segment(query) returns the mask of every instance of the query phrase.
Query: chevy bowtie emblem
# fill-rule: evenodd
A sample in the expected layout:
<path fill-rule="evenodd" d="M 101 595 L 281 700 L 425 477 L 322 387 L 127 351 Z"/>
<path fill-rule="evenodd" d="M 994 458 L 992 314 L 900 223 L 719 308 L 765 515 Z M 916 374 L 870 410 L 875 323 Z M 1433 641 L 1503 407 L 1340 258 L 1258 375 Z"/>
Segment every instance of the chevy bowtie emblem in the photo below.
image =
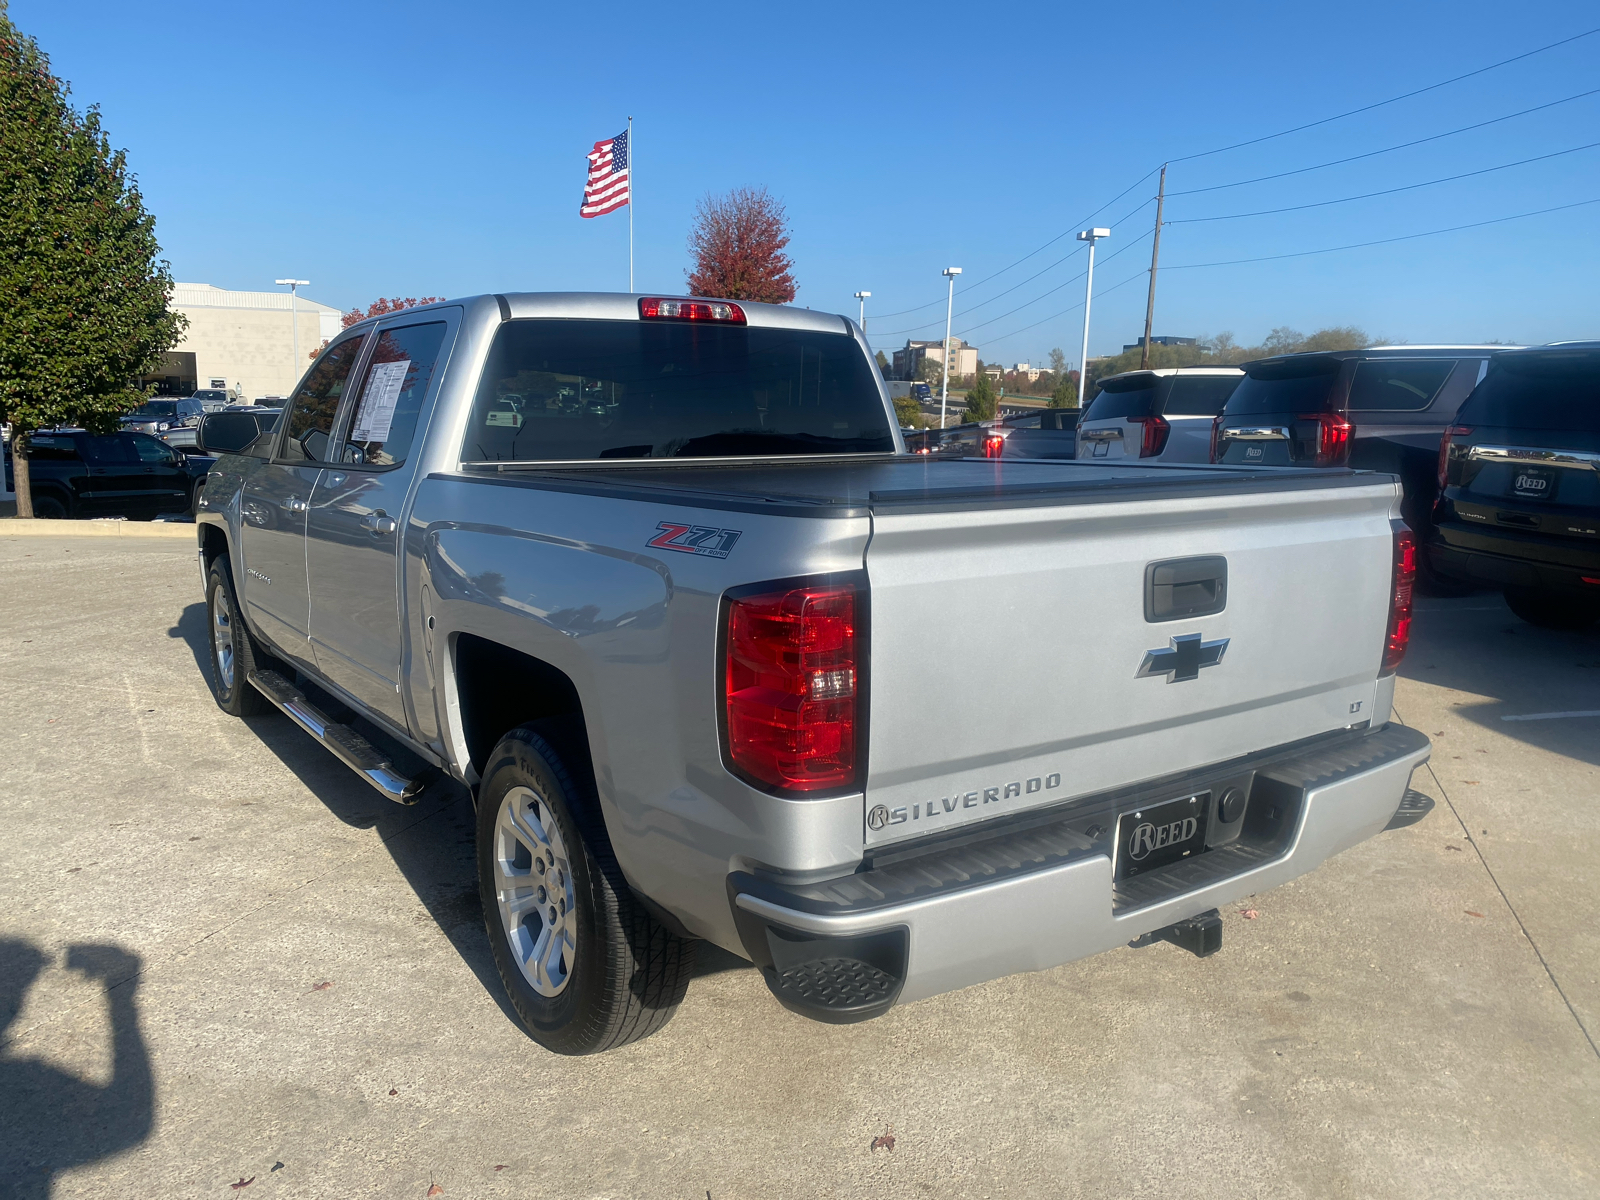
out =
<path fill-rule="evenodd" d="M 1202 641 L 1202 634 L 1195 633 L 1170 637 L 1170 648 L 1148 650 L 1136 675 L 1137 678 L 1165 675 L 1169 684 L 1197 679 L 1201 668 L 1219 665 L 1230 641 L 1225 638 L 1214 641 Z"/>

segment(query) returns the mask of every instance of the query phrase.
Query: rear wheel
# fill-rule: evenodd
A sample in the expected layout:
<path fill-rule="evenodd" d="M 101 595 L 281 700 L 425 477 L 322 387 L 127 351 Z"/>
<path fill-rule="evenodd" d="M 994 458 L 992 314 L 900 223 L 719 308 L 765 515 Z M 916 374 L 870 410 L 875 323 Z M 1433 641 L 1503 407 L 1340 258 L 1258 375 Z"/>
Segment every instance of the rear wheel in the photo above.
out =
<path fill-rule="evenodd" d="M 668 1022 L 685 994 L 693 966 L 693 943 L 672 935 L 641 907 L 625 884 L 595 809 L 592 783 L 572 771 L 536 725 L 511 731 L 493 750 L 478 797 L 477 856 L 483 910 L 496 965 L 517 1014 L 534 1039 L 551 1051 L 571 1055 L 592 1054 L 625 1045 L 654 1033 Z"/>
<path fill-rule="evenodd" d="M 241 617 L 228 556 L 220 555 L 212 562 L 207 581 L 207 611 L 213 694 L 223 711 L 239 717 L 262 714 L 272 706 L 248 681 L 249 674 L 257 668 L 259 655 L 255 643 Z"/>
<path fill-rule="evenodd" d="M 61 500 L 53 496 L 47 495 L 33 497 L 33 510 L 35 518 L 44 519 L 66 519 L 69 515 L 67 508 Z"/>
<path fill-rule="evenodd" d="M 1600 598 L 1594 599 L 1535 590 L 1507 589 L 1505 595 L 1506 603 L 1519 618 L 1538 627 L 1555 630 L 1581 630 L 1600 620 Z"/>

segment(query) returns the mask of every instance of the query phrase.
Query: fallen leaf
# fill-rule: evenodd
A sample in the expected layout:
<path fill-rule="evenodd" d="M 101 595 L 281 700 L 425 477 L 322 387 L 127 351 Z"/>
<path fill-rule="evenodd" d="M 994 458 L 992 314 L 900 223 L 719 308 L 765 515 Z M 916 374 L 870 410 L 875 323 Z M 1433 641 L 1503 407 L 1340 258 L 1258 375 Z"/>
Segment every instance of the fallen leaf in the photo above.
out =
<path fill-rule="evenodd" d="M 1239 910 L 1241 915 L 1247 920 L 1253 920 L 1258 918 L 1260 914 L 1258 910 L 1252 908 L 1248 908 L 1243 910 Z"/>
<path fill-rule="evenodd" d="M 891 1125 L 886 1127 L 886 1132 L 882 1135 L 875 1137 L 872 1141 L 870 1149 L 875 1152 L 878 1148 L 883 1148 L 891 1152 L 895 1149 L 896 1138 Z"/>
<path fill-rule="evenodd" d="M 398 1090 L 394 1088 L 391 1088 L 388 1094 L 391 1096 L 398 1096 Z"/>
<path fill-rule="evenodd" d="M 1463 910 L 1468 915 L 1477 918 L 1483 918 L 1485 914 L 1471 910 Z"/>
<path fill-rule="evenodd" d="M 1447 844 L 1444 848 L 1448 851 L 1463 852 L 1463 848 L 1457 845 Z"/>
<path fill-rule="evenodd" d="M 1463 780 L 1462 783 L 1469 785 L 1478 785 L 1480 781 L 1474 780 Z"/>
<path fill-rule="evenodd" d="M 280 1161 L 276 1161 L 270 1171 L 273 1172 L 284 1168 L 285 1164 Z"/>
<path fill-rule="evenodd" d="M 498 1164 L 493 1167 L 494 1171 L 498 1172 L 507 1169 L 507 1164 Z"/>
<path fill-rule="evenodd" d="M 314 992 L 325 990 L 333 986 L 332 981 L 323 981 L 314 985 L 310 990 Z"/>
<path fill-rule="evenodd" d="M 241 1176 L 239 1181 L 229 1185 L 232 1190 L 239 1190 L 248 1186 L 254 1182 L 255 1175 L 247 1179 Z"/>
<path fill-rule="evenodd" d="M 188 838 L 189 841 L 201 840 L 199 835 L 195 835 Z"/>
<path fill-rule="evenodd" d="M 431 1197 L 442 1195 L 445 1189 L 433 1182 L 430 1186 L 425 1196 Z"/>

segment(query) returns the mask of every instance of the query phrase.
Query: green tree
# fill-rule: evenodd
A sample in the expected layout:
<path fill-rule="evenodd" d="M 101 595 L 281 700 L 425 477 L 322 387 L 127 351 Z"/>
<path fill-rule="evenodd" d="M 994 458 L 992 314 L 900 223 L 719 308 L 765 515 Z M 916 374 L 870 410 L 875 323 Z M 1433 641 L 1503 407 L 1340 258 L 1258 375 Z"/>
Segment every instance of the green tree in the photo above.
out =
<path fill-rule="evenodd" d="M 979 368 L 974 385 L 966 392 L 967 419 L 973 421 L 986 421 L 994 419 L 997 407 L 997 396 L 991 377 Z"/>
<path fill-rule="evenodd" d="M 102 432 L 115 429 L 118 415 L 140 405 L 147 395 L 132 379 L 157 367 L 163 353 L 179 342 L 186 321 L 167 307 L 173 283 L 134 177 L 128 172 L 125 151 L 112 151 L 95 106 L 80 114 L 69 104 L 69 85 L 51 74 L 48 60 L 32 38 L 20 33 L 0 4 L 0 420 L 14 425 L 13 454 L 18 516 L 32 516 L 27 454 L 32 430 L 69 423 Z"/>
<path fill-rule="evenodd" d="M 1061 348 L 1057 347 L 1051 349 L 1049 353 L 1050 371 L 1058 378 L 1065 376 L 1067 369 L 1067 363 L 1065 355 Z"/>
<path fill-rule="evenodd" d="M 1079 404 L 1076 373 L 1064 373 L 1051 395 L 1049 407 L 1054 408 L 1077 408 Z"/>
<path fill-rule="evenodd" d="M 916 400 L 909 396 L 897 397 L 893 401 L 898 423 L 902 428 L 920 429 L 923 423 L 920 408 Z"/>
<path fill-rule="evenodd" d="M 875 360 L 882 375 L 887 378 L 891 366 L 890 361 L 883 350 L 876 351 Z"/>

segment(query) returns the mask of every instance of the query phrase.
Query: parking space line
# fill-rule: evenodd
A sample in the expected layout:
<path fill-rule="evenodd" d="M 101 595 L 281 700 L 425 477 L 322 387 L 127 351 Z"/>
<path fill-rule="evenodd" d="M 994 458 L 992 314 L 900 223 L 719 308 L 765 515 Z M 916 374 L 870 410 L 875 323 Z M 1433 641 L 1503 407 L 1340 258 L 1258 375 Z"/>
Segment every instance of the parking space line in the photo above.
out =
<path fill-rule="evenodd" d="M 1500 717 L 1502 721 L 1525 721 L 1555 719 L 1600 717 L 1600 709 L 1516 715 L 1508 715 Z"/>

